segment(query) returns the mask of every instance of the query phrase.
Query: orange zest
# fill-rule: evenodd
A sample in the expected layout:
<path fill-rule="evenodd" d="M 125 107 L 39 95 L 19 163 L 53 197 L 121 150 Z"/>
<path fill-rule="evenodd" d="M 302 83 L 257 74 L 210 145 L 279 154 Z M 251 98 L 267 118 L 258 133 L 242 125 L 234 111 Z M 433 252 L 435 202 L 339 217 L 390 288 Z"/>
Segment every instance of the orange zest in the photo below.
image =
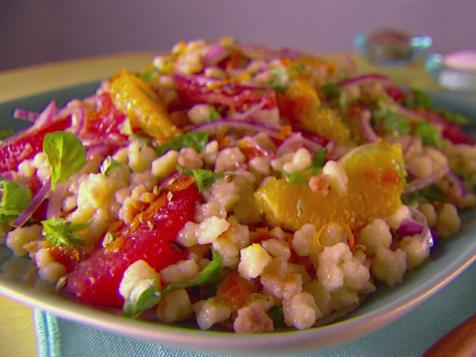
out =
<path fill-rule="evenodd" d="M 323 225 L 317 232 L 315 236 L 314 243 L 314 244 L 316 251 L 318 251 L 322 250 L 322 246 L 320 242 L 320 239 L 323 233 L 330 227 L 334 225 L 340 226 L 345 232 L 347 236 L 347 243 L 350 249 L 354 248 L 355 242 L 355 237 L 351 229 L 348 224 L 338 221 L 332 221 Z"/>

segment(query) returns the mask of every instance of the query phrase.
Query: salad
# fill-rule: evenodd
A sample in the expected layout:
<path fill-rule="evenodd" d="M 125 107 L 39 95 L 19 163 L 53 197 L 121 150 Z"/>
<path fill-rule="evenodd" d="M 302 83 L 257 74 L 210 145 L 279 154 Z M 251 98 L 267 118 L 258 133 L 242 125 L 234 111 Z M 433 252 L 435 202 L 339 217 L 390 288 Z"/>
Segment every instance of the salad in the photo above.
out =
<path fill-rule="evenodd" d="M 283 327 L 307 329 L 355 308 L 382 283 L 392 287 L 402 282 L 406 272 L 419 266 L 429 257 L 436 242 L 460 231 L 460 211 L 475 206 L 476 145 L 462 127 L 470 119 L 435 107 L 428 95 L 419 90 L 401 90 L 382 74 L 357 75 L 351 62 L 336 63 L 292 49 L 273 50 L 224 38 L 216 42 L 178 42 L 169 53 L 158 56 L 141 74 L 124 70 L 102 83 L 93 96 L 70 101 L 63 109 L 51 102 L 39 113 L 17 108 L 14 117 L 32 122 L 29 128 L 4 139 L 0 147 L 0 237 L 16 256 L 30 256 L 40 278 L 56 286 L 58 292 L 83 304 L 122 309 L 124 315 L 134 319 L 144 314 L 165 324 L 192 321 L 202 330 L 213 328 L 240 333 L 270 332 Z"/>

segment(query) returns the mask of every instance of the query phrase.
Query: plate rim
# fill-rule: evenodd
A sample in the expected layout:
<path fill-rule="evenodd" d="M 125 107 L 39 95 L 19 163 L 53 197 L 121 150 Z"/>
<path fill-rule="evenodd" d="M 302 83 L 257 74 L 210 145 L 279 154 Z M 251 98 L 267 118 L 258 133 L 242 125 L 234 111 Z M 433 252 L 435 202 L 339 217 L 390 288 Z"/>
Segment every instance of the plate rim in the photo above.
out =
<path fill-rule="evenodd" d="M 236 334 L 225 332 L 193 330 L 170 325 L 138 320 L 127 319 L 121 316 L 87 306 L 58 296 L 36 295 L 34 289 L 23 284 L 5 281 L 0 278 L 0 293 L 14 300 L 63 318 L 93 327 L 155 343 L 210 352 L 222 352 L 229 353 L 231 349 L 241 353 L 303 351 L 311 348 L 315 350 L 354 340 L 389 324 L 438 292 L 468 268 L 476 259 L 476 243 L 470 246 L 475 248 L 470 250 L 459 260 L 455 261 L 423 284 L 411 290 L 389 303 L 358 316 L 352 317 L 327 325 L 299 331 L 288 331 L 263 334 Z M 37 97 L 89 87 L 99 81 L 89 81 L 35 94 L 16 98 L 0 103 L 0 107 L 11 105 L 14 102 L 32 100 Z M 437 92 L 436 97 L 444 96 L 449 100 L 476 106 L 475 102 L 460 98 L 456 99 Z M 346 334 L 336 334 L 342 325 L 346 326 Z"/>

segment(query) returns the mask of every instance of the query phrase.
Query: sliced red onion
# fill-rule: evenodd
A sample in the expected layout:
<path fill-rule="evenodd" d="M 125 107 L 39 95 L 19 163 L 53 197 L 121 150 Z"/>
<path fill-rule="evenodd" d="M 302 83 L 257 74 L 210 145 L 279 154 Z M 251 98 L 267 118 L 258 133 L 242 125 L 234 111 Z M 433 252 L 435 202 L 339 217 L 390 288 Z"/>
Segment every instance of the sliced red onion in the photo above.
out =
<path fill-rule="evenodd" d="M 419 191 L 433 184 L 446 175 L 449 169 L 450 168 L 445 168 L 436 173 L 426 177 L 420 178 L 415 179 L 408 183 L 408 184 L 404 190 L 404 194 L 408 194 Z"/>
<path fill-rule="evenodd" d="M 209 46 L 208 46 L 207 50 L 202 58 L 203 61 L 206 66 L 214 65 L 221 61 L 222 60 L 227 57 L 228 53 L 228 51 L 224 48 L 222 44 L 218 43 L 214 43 Z"/>
<path fill-rule="evenodd" d="M 453 186 L 454 186 L 459 197 L 464 197 L 468 192 L 465 182 L 457 175 L 453 172 L 454 171 L 449 170 L 446 176 Z"/>
<path fill-rule="evenodd" d="M 32 199 L 30 203 L 22 213 L 17 217 L 13 223 L 14 228 L 19 228 L 23 226 L 28 220 L 32 215 L 40 206 L 47 197 L 49 193 L 51 188 L 51 183 L 49 179 L 36 194 Z"/>
<path fill-rule="evenodd" d="M 341 81 L 337 83 L 337 86 L 342 88 L 343 87 L 354 84 L 359 84 L 364 82 L 373 81 L 385 81 L 389 80 L 389 77 L 383 74 L 371 73 L 372 74 L 368 74 L 360 76 L 349 78 Z"/>
<path fill-rule="evenodd" d="M 288 136 L 278 148 L 276 152 L 276 157 L 279 157 L 284 155 L 290 152 L 294 152 L 303 146 L 303 138 L 301 133 L 293 133 L 292 135 Z"/>
<path fill-rule="evenodd" d="M 68 187 L 65 183 L 62 183 L 57 185 L 54 191 L 52 191 L 49 199 L 47 211 L 47 219 L 58 216 L 61 210 L 61 207 L 63 200 L 67 193 Z"/>
<path fill-rule="evenodd" d="M 60 112 L 60 115 L 71 115 L 71 130 L 75 135 L 80 136 L 81 133 L 84 127 L 86 120 L 86 112 L 84 108 L 80 106 L 74 106 L 66 108 Z"/>
<path fill-rule="evenodd" d="M 278 106 L 274 89 L 249 86 L 236 83 L 225 83 L 203 76 L 198 75 L 190 76 L 175 74 L 174 77 L 179 95 L 185 100 L 195 102 L 201 102 L 226 106 L 241 112 L 244 108 L 248 108 L 264 101 L 263 109 L 272 109 Z"/>
<path fill-rule="evenodd" d="M 304 131 L 301 131 L 303 137 L 305 141 L 308 140 L 309 140 L 321 146 L 325 146 L 332 142 L 328 139 L 316 133 L 303 130 Z"/>
<path fill-rule="evenodd" d="M 169 186 L 180 174 L 178 171 L 175 171 L 169 176 L 161 181 L 158 186 L 159 188 L 159 190 L 161 190 Z"/>
<path fill-rule="evenodd" d="M 416 221 L 412 219 L 406 219 L 402 221 L 400 225 L 397 229 L 395 233 L 398 237 L 410 236 L 419 235 L 424 231 L 425 227 L 423 224 Z"/>
<path fill-rule="evenodd" d="M 235 119 L 244 120 L 248 119 L 255 114 L 263 109 L 266 103 L 263 101 L 261 101 L 257 104 L 252 106 L 247 110 L 244 112 L 240 113 L 236 113 L 231 116 L 231 118 Z"/>
<path fill-rule="evenodd" d="M 369 142 L 375 142 L 379 139 L 372 127 L 370 123 L 371 113 L 367 110 L 363 110 L 358 118 L 360 127 L 363 135 L 365 139 Z"/>
<path fill-rule="evenodd" d="M 409 208 L 413 218 L 416 222 L 421 224 L 423 226 L 423 230 L 420 235 L 420 237 L 426 244 L 429 248 L 433 247 L 435 243 L 434 237 L 435 239 L 436 235 L 431 229 L 430 229 L 425 215 L 415 208 L 410 206 Z"/>
<path fill-rule="evenodd" d="M 15 180 L 16 176 L 17 176 L 17 172 L 15 171 L 4 171 L 6 172 L 2 172 L 1 175 L 3 178 L 10 181 Z"/>
<path fill-rule="evenodd" d="M 36 120 L 34 126 L 36 127 L 40 127 L 40 128 L 50 123 L 54 120 L 57 113 L 57 108 L 56 103 L 55 101 L 51 101 L 40 114 Z"/>
<path fill-rule="evenodd" d="M 405 107 L 401 105 L 398 105 L 397 108 L 400 114 L 414 121 L 417 121 L 422 120 L 422 116 L 420 115 L 416 112 Z"/>
<path fill-rule="evenodd" d="M 35 112 L 29 111 L 24 109 L 16 108 L 13 113 L 13 117 L 18 119 L 27 121 L 34 122 L 39 116 L 39 114 Z"/>

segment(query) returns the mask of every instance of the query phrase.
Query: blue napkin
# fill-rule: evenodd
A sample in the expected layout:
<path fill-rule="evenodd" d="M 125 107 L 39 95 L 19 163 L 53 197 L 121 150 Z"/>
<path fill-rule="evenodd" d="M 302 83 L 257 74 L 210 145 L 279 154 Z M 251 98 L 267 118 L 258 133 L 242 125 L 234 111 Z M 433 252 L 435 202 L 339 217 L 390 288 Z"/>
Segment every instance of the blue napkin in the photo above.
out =
<path fill-rule="evenodd" d="M 410 313 L 389 325 L 366 337 L 335 347 L 299 355 L 301 356 L 330 356 L 334 357 L 343 356 L 418 356 L 445 333 L 476 312 L 476 264 L 473 265 L 441 291 L 419 306 Z M 36 311 L 35 315 L 40 357 L 70 357 L 84 356 L 93 357 L 166 356 L 214 356 L 209 354 L 154 344 L 96 329 L 55 317 L 47 313 Z"/>

